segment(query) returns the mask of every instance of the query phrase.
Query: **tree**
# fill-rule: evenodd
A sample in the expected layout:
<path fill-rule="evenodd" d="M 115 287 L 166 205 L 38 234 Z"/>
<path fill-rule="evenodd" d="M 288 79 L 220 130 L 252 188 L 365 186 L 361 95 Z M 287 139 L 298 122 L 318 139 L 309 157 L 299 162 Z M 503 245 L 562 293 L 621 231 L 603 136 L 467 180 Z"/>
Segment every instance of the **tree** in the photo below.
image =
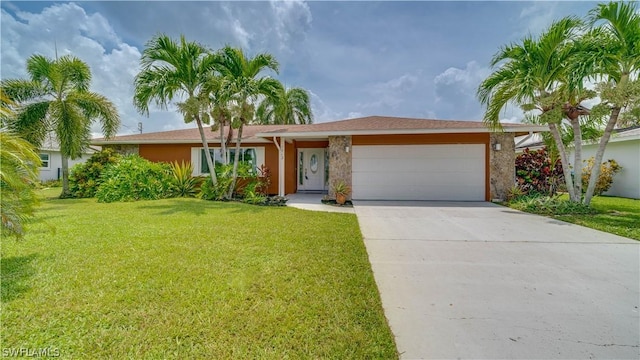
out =
<path fill-rule="evenodd" d="M 162 109 L 166 109 L 168 104 L 176 98 L 181 96 L 184 101 L 178 103 L 178 108 L 183 115 L 185 123 L 196 122 L 200 135 L 209 171 L 212 184 L 217 182 L 214 166 L 203 127 L 211 121 L 208 115 L 209 102 L 206 93 L 202 93 L 204 85 L 214 76 L 217 62 L 216 57 L 203 46 L 195 42 L 188 42 L 182 35 L 178 43 L 166 35 L 161 34 L 154 37 L 147 43 L 142 55 L 140 62 L 142 70 L 135 78 L 134 104 L 141 113 L 148 116 L 149 112 L 149 104 L 153 102 Z"/>
<path fill-rule="evenodd" d="M 264 53 L 259 54 L 249 59 L 241 49 L 227 46 L 219 51 L 220 63 L 219 71 L 223 79 L 222 87 L 227 95 L 229 106 L 237 123 L 238 130 L 236 138 L 236 146 L 232 176 L 233 180 L 229 190 L 230 197 L 236 184 L 243 127 L 254 119 L 256 103 L 260 97 L 276 97 L 277 88 L 282 86 L 277 80 L 259 75 L 265 70 L 278 71 L 278 63 L 270 54 Z"/>
<path fill-rule="evenodd" d="M 606 4 L 599 4 L 589 12 L 588 19 L 593 28 L 585 37 L 591 45 L 581 62 L 593 78 L 604 81 L 599 85 L 599 93 L 602 100 L 600 106 L 606 107 L 609 113 L 609 118 L 595 156 L 594 164 L 601 164 L 606 146 L 611 136 L 612 131 L 618 121 L 621 112 L 625 107 L 637 108 L 640 101 L 640 82 L 638 77 L 640 70 L 640 16 L 638 12 L 636 3 L 613 2 Z M 589 204 L 594 193 L 600 172 L 600 166 L 594 166 L 591 175 L 585 195 L 585 204 Z"/>
<path fill-rule="evenodd" d="M 570 123 L 574 133 L 574 144 L 581 144 L 580 116 L 588 115 L 589 111 L 580 105 L 581 102 L 594 96 L 593 91 L 583 89 L 580 74 L 575 72 L 567 71 L 567 64 L 575 59 L 577 52 L 573 44 L 581 23 L 580 19 L 568 17 L 555 22 L 537 39 L 528 36 L 520 43 L 503 47 L 494 55 L 491 64 L 496 70 L 480 84 L 477 93 L 481 103 L 487 106 L 483 122 L 493 129 L 501 129 L 499 114 L 508 103 L 516 103 L 528 112 L 537 111 L 537 115 L 531 118 L 540 123 L 548 124 L 562 163 L 565 180 L 571 201 L 580 202 L 581 190 L 581 169 L 577 169 L 576 179 L 572 180 L 567 153 L 559 128 L 564 120 Z M 581 146 L 576 146 L 574 163 L 581 163 Z"/>
<path fill-rule="evenodd" d="M 104 96 L 90 91 L 91 75 L 89 66 L 78 58 L 69 55 L 53 60 L 40 55 L 33 55 L 27 61 L 27 71 L 31 80 L 10 79 L 2 82 L 2 87 L 9 98 L 18 104 L 17 112 L 14 120 L 9 122 L 9 128 L 38 148 L 49 132 L 54 132 L 58 140 L 62 157 L 62 171 L 63 187 L 61 198 L 70 196 L 68 179 L 69 175 L 68 159 L 79 158 L 88 146 L 91 138 L 91 125 L 96 119 L 100 122 L 104 136 L 109 138 L 116 134 L 120 121 L 116 106 Z"/>
<path fill-rule="evenodd" d="M 15 135 L 0 129 L 0 179 L 0 198 L 3 204 L 0 208 L 1 232 L 3 236 L 10 235 L 21 237 L 24 233 L 23 223 L 32 216 L 34 208 L 38 201 L 33 185 L 38 181 L 38 170 L 41 160 L 31 144 Z M 13 110 L 14 104 L 0 88 L 0 117 L 3 129 L 5 123 L 13 118 L 15 114 Z"/>
<path fill-rule="evenodd" d="M 258 107 L 256 113 L 257 121 L 262 124 L 312 124 L 313 118 L 310 101 L 309 93 L 305 90 L 301 88 L 286 88 L 282 86 L 277 87 L 276 97 L 268 97 L 263 100 Z"/>

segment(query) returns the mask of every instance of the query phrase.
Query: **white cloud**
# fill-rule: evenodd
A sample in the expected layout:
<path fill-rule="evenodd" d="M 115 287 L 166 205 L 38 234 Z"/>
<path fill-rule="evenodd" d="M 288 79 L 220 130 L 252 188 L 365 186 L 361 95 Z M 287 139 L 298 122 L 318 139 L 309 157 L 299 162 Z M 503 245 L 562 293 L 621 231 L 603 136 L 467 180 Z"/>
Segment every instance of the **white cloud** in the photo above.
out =
<path fill-rule="evenodd" d="M 165 122 L 177 127 L 185 127 L 179 114 L 166 112 L 154 112 L 150 121 L 139 115 L 133 106 L 133 80 L 139 69 L 140 50 L 124 42 L 118 37 L 106 18 L 98 13 L 87 14 L 84 9 L 73 3 L 51 5 L 39 13 L 18 12 L 15 18 L 3 9 L 2 14 L 2 45 L 1 49 L 2 65 L 1 74 L 2 78 L 26 78 L 26 59 L 37 53 L 52 58 L 56 57 L 56 47 L 58 56 L 70 54 L 79 58 L 90 66 L 92 73 L 92 90 L 109 98 L 117 106 L 123 125 L 119 133 L 129 133 L 137 131 L 137 122 L 145 123 L 145 132 L 160 130 Z M 95 133 L 100 133 L 100 127 L 97 123 L 91 130 Z"/>
<path fill-rule="evenodd" d="M 476 61 L 469 61 L 463 69 L 451 67 L 434 77 L 435 93 L 435 103 L 438 108 L 437 112 L 457 113 L 460 120 L 479 120 L 482 116 L 482 110 L 479 102 L 476 98 L 476 92 L 479 85 L 491 72 L 489 68 L 480 66 Z"/>
<path fill-rule="evenodd" d="M 363 109 L 377 109 L 387 107 L 396 108 L 405 101 L 406 96 L 415 88 L 419 81 L 419 76 L 406 73 L 400 76 L 387 81 L 375 83 L 367 88 L 366 90 L 370 95 L 373 101 L 357 105 Z"/>
<path fill-rule="evenodd" d="M 291 41 L 301 42 L 306 38 L 306 32 L 310 29 L 312 20 L 311 12 L 308 6 L 304 1 L 296 0 L 288 1 L 271 1 L 270 3 L 274 18 L 273 24 L 279 41 L 279 48 L 282 50 L 290 50 Z"/>

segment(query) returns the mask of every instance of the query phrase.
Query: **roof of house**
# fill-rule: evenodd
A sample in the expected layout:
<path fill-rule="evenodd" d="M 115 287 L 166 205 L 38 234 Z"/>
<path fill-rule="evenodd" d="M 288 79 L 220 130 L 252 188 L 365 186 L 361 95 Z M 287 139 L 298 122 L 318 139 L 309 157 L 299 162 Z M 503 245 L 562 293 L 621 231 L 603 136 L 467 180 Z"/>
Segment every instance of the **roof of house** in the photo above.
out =
<path fill-rule="evenodd" d="M 243 127 L 242 139 L 246 142 L 267 142 L 272 137 L 298 137 L 309 138 L 322 136 L 343 135 L 393 134 L 436 133 L 460 133 L 487 132 L 491 131 L 480 121 L 460 121 L 406 118 L 394 117 L 370 116 L 366 117 L 330 122 L 302 125 L 252 125 Z M 202 142 L 197 128 L 187 129 L 141 134 L 118 136 L 109 140 L 103 139 L 94 139 L 93 144 L 128 144 L 151 143 L 197 143 Z M 506 132 L 526 133 L 532 131 L 548 131 L 546 126 L 507 123 L 502 125 Z M 219 130 L 213 131 L 209 128 L 205 128 L 205 135 L 208 140 L 214 142 L 220 141 Z M 225 137 L 228 131 L 228 126 L 225 130 Z M 236 129 L 233 136 L 237 136 Z"/>
<path fill-rule="evenodd" d="M 39 148 L 40 151 L 53 152 L 60 152 L 60 147 L 58 139 L 54 132 L 48 132 L 45 136 L 44 140 Z M 97 151 L 100 151 L 88 146 L 83 152 L 85 154 L 92 154 Z"/>
<path fill-rule="evenodd" d="M 615 142 L 635 140 L 640 139 L 640 124 L 635 126 L 618 129 L 614 129 L 610 138 L 609 142 Z M 541 139 L 541 137 L 536 134 L 528 139 L 523 139 L 522 143 L 516 145 L 516 149 L 523 149 L 527 148 L 532 149 L 537 149 L 543 147 L 544 143 Z M 584 140 L 583 145 L 599 144 L 599 139 L 595 141 L 591 140 Z M 516 138 L 516 142 L 518 141 Z"/>

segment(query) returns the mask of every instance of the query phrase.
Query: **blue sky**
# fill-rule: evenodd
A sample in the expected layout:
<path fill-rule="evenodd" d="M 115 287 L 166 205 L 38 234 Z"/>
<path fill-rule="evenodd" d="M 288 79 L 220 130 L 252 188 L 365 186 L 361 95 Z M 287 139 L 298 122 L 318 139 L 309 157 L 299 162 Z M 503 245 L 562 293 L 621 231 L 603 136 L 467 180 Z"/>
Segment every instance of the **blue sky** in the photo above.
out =
<path fill-rule="evenodd" d="M 141 1 L 43 2 L 1 1 L 1 78 L 26 77 L 25 60 L 34 53 L 54 57 L 56 43 L 59 55 L 74 54 L 90 65 L 94 76 L 92 89 L 109 97 L 119 109 L 123 125 L 120 134 L 132 133 L 141 121 L 145 132 L 169 130 L 187 127 L 178 113 L 153 109 L 148 118 L 138 114 L 132 106 L 133 81 L 144 44 L 156 33 L 165 33 L 175 38 L 182 34 L 213 49 L 228 45 L 241 47 L 250 54 L 269 51 L 280 63 L 280 73 L 272 75 L 288 85 L 306 88 L 311 92 L 315 121 L 322 122 L 371 115 L 380 115 L 463 120 L 482 120 L 483 109 L 475 97 L 476 86 L 490 73 L 489 61 L 499 47 L 518 40 L 529 34 L 537 35 L 554 20 L 567 15 L 583 16 L 597 2 L 497 2 L 369 1 L 347 2 L 330 1 L 242 2 L 145 2 Z M 504 121 L 519 121 L 522 115 L 518 108 L 507 108 L 503 115 Z"/>

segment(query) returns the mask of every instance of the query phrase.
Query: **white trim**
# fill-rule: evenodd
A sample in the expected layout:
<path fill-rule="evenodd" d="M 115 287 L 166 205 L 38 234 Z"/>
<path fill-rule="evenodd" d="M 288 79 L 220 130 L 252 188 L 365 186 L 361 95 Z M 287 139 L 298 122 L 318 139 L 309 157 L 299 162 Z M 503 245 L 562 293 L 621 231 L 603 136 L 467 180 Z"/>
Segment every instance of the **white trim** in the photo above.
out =
<path fill-rule="evenodd" d="M 41 160 L 41 163 L 45 162 L 42 159 L 42 155 L 47 155 L 47 161 L 46 159 L 47 166 L 42 166 L 38 168 L 41 170 L 50 170 L 51 168 L 51 153 L 47 152 L 39 152 L 39 156 Z"/>
<path fill-rule="evenodd" d="M 182 140 L 155 140 L 152 139 L 148 140 L 92 140 L 90 143 L 93 145 L 132 145 L 155 144 L 202 144 L 201 140 L 190 140 L 186 139 Z M 243 143 L 253 144 L 254 143 L 269 143 L 271 141 L 260 138 L 252 138 L 248 139 L 243 139 Z M 219 143 L 219 139 L 210 139 L 210 143 Z M 232 144 L 236 144 L 233 141 Z"/>
<path fill-rule="evenodd" d="M 279 156 L 279 165 L 278 163 L 279 171 L 279 196 L 285 196 L 285 180 L 284 182 L 285 174 L 285 138 L 280 136 Z"/>
<path fill-rule="evenodd" d="M 263 137 L 286 136 L 291 138 L 295 137 L 304 138 L 353 135 L 384 135 L 413 134 L 427 134 L 456 133 L 492 133 L 492 130 L 485 128 L 457 128 L 453 129 L 404 129 L 370 130 L 353 130 L 331 131 L 288 132 L 274 132 L 256 133 L 255 136 Z M 548 126 L 541 126 L 534 125 L 514 128 L 504 127 L 504 132 L 522 132 L 549 131 Z"/>

